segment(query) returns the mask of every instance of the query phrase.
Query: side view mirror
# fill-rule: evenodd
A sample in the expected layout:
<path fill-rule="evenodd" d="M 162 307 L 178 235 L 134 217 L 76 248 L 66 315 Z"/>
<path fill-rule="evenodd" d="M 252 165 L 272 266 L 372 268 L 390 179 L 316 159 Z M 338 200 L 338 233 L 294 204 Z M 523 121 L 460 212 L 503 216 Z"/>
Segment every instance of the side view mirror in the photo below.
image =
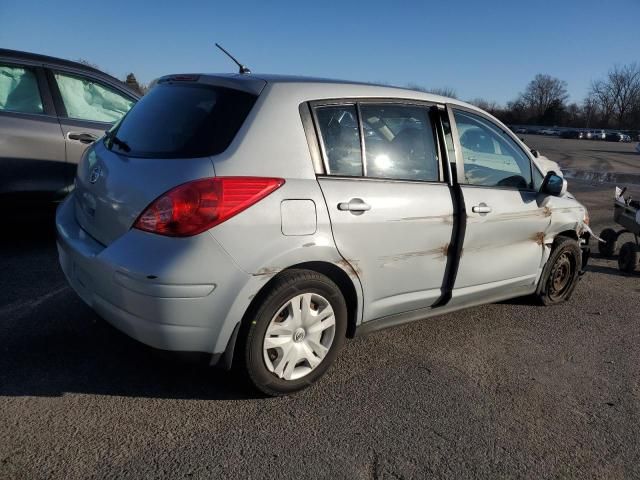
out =
<path fill-rule="evenodd" d="M 535 158 L 537 158 L 539 157 L 539 152 L 535 149 L 532 149 L 530 150 L 532 154 Z"/>
<path fill-rule="evenodd" d="M 545 194 L 559 197 L 564 195 L 567 190 L 567 181 L 562 177 L 561 177 L 554 172 L 550 170 L 546 175 L 541 186 L 540 192 Z"/>

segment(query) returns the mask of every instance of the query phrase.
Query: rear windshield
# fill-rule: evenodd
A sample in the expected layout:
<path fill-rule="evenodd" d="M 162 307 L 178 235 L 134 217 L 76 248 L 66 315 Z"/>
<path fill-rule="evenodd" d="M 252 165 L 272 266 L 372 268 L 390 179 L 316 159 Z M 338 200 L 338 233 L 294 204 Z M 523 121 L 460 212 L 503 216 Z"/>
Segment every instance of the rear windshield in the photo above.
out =
<path fill-rule="evenodd" d="M 219 154 L 229 146 L 255 102 L 257 96 L 238 90 L 199 84 L 158 84 L 138 102 L 112 131 L 118 140 L 106 140 L 107 147 L 130 157 L 158 157 L 162 158 L 199 157 Z"/>

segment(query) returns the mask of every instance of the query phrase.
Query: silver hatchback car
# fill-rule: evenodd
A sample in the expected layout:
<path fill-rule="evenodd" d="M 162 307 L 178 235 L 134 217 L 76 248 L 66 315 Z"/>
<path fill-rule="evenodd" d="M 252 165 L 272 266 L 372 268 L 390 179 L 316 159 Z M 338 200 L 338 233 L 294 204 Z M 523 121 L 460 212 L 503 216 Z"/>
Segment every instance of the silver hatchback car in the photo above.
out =
<path fill-rule="evenodd" d="M 348 337 L 476 305 L 532 294 L 544 304 L 560 303 L 570 297 L 586 261 L 589 226 L 586 210 L 566 190 L 566 181 L 552 172 L 544 175 L 526 146 L 499 121 L 473 106 L 451 99 L 409 90 L 345 82 L 279 76 L 189 74 L 164 76 L 103 139 L 90 146 L 79 165 L 75 189 L 57 211 L 58 248 L 62 269 L 78 295 L 112 325 L 145 344 L 164 350 L 209 353 L 212 365 L 239 366 L 258 389 L 270 395 L 286 394 L 309 386 L 327 370 Z"/>

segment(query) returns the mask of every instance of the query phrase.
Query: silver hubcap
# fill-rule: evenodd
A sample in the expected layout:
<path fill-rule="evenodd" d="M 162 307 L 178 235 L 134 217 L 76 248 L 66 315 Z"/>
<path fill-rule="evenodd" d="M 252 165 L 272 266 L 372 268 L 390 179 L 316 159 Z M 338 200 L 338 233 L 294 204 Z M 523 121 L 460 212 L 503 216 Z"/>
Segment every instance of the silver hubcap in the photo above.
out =
<path fill-rule="evenodd" d="M 313 293 L 303 293 L 291 299 L 280 308 L 270 322 L 265 335 L 263 346 L 263 353 L 264 359 L 267 369 L 280 378 L 287 380 L 295 380 L 303 377 L 315 369 L 322 361 L 331 347 L 335 334 L 335 316 L 330 303 L 323 296 Z"/>

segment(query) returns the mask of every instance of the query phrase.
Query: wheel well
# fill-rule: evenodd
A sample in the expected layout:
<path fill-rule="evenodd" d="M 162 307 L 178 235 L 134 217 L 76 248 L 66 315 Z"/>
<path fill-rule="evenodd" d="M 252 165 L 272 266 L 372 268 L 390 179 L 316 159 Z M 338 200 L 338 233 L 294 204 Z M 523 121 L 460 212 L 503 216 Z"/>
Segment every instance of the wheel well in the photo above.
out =
<path fill-rule="evenodd" d="M 348 320 L 347 329 L 347 337 L 352 339 L 355 334 L 357 309 L 358 302 L 356 290 L 354 285 L 347 273 L 337 266 L 331 263 L 320 261 L 312 261 L 293 265 L 281 271 L 267 282 L 256 295 L 247 310 L 247 312 L 253 311 L 260 303 L 262 299 L 269 291 L 273 282 L 281 275 L 285 272 L 292 269 L 302 269 L 311 270 L 323 274 L 332 280 L 339 288 L 345 300 L 347 307 Z"/>
<path fill-rule="evenodd" d="M 565 231 L 558 233 L 555 238 L 560 237 L 567 237 L 573 239 L 577 241 L 579 240 L 577 233 L 573 230 L 565 230 Z"/>

